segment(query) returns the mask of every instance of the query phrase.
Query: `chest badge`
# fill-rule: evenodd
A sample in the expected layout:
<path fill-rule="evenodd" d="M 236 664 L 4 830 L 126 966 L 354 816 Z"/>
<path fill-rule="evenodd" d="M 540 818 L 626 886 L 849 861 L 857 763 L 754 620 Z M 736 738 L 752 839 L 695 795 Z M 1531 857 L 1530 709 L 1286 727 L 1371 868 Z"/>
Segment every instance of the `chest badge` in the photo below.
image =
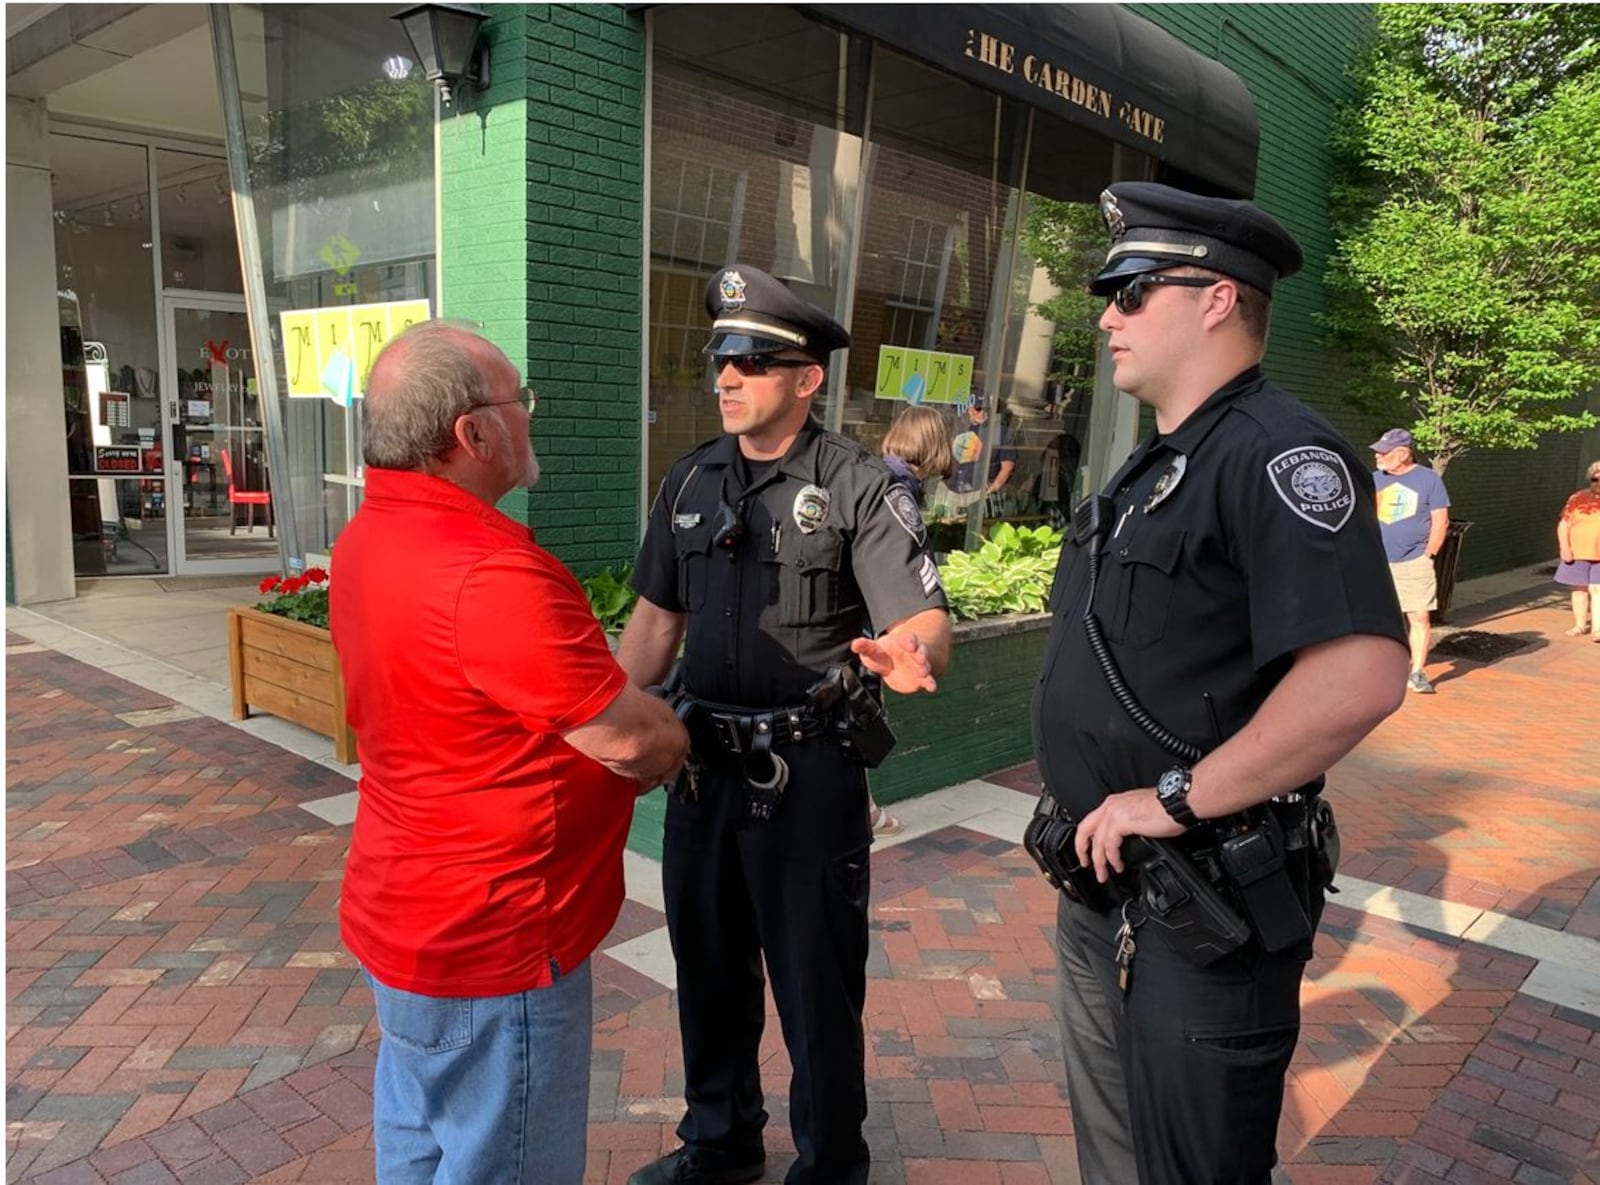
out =
<path fill-rule="evenodd" d="M 1187 455 L 1179 454 L 1168 466 L 1158 479 L 1145 504 L 1146 513 L 1151 512 L 1173 493 L 1180 483 L 1186 471 L 1187 463 Z"/>
<path fill-rule="evenodd" d="M 700 524 L 703 516 L 698 513 L 680 513 L 673 516 L 673 530 L 681 530 L 692 529 Z"/>
<path fill-rule="evenodd" d="M 824 488 L 809 483 L 798 492 L 793 505 L 793 517 L 800 531 L 805 534 L 814 533 L 827 518 L 831 499 L 829 492 Z"/>

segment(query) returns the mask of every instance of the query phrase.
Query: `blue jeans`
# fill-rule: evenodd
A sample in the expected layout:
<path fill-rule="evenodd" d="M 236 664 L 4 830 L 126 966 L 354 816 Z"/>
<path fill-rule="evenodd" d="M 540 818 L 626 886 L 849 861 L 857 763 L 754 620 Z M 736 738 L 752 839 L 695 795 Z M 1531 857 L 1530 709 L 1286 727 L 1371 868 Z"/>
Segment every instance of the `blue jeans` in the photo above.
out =
<path fill-rule="evenodd" d="M 579 1185 L 584 1175 L 593 1005 L 590 962 L 586 961 L 548 987 L 506 996 L 478 998 L 429 997 L 386 987 L 368 974 L 382 1031 L 374 1080 L 374 1116 L 377 1185 Z"/>

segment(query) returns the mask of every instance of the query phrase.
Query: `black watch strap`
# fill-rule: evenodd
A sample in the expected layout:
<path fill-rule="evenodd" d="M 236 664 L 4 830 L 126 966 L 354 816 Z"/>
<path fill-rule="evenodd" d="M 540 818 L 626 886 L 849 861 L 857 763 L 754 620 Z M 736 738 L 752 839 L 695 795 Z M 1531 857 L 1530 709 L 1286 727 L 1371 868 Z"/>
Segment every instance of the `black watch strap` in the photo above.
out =
<path fill-rule="evenodd" d="M 1181 778 L 1182 786 L 1175 792 L 1169 791 L 1165 794 L 1161 794 L 1158 787 L 1158 800 L 1171 818 L 1186 829 L 1195 828 L 1202 822 L 1186 801 L 1192 782 L 1192 773 L 1187 767 L 1179 766 L 1172 769 L 1162 776 L 1161 783 L 1165 784 L 1175 778 Z"/>

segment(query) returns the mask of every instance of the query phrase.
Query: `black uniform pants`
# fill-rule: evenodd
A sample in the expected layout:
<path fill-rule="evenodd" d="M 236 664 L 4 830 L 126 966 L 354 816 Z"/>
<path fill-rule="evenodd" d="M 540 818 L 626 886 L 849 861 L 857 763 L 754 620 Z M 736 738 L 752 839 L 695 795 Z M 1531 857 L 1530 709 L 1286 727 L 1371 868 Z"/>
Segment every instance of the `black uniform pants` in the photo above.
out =
<path fill-rule="evenodd" d="M 1104 916 L 1061 896 L 1058 911 L 1059 1008 L 1070 1095 L 1083 1185 L 1268 1185 L 1276 1159 L 1275 1144 L 1287 1071 L 1299 1034 L 1299 995 L 1306 950 L 1267 953 L 1254 941 L 1209 967 L 1200 968 L 1172 950 L 1152 926 L 1139 928 L 1128 994 L 1119 989 L 1113 939 L 1123 920 L 1116 911 Z"/>
<path fill-rule="evenodd" d="M 766 1117 L 758 1070 L 758 1049 L 765 1022 L 763 954 L 791 1063 L 790 1118 L 798 1156 L 786 1179 L 789 1185 L 865 1185 L 870 1157 L 861 1130 L 866 1114 L 863 1029 L 870 841 L 864 772 L 829 741 L 815 740 L 779 750 L 792 769 L 790 782 L 778 811 L 766 822 L 750 819 L 742 775 L 732 761 L 703 771 L 697 802 L 670 801 L 665 826 L 663 871 L 667 920 L 677 971 L 688 1111 L 677 1132 L 688 1146 L 741 1159 L 759 1149 Z"/>

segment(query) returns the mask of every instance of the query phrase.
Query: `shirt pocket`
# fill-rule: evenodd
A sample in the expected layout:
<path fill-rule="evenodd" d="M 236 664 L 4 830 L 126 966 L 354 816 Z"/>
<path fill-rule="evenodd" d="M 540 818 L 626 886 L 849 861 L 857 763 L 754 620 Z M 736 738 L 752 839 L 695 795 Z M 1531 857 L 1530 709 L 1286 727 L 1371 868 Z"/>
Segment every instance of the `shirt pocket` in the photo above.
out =
<path fill-rule="evenodd" d="M 1119 545 L 1114 541 L 1107 554 L 1117 577 L 1116 593 L 1106 631 L 1110 641 L 1132 648 L 1145 648 L 1160 642 L 1164 636 L 1175 584 L 1175 572 L 1183 551 L 1185 531 L 1145 527 Z"/>
<path fill-rule="evenodd" d="M 796 627 L 823 623 L 839 612 L 844 544 L 842 536 L 832 533 L 797 534 L 798 538 L 785 540 L 778 550 L 769 550 L 764 557 L 776 572 L 778 588 L 778 625 Z"/>
<path fill-rule="evenodd" d="M 712 532 L 710 523 L 703 523 L 697 527 L 676 530 L 673 535 L 678 577 L 678 598 L 683 612 L 695 612 L 704 607 L 707 596 L 712 558 Z"/>

